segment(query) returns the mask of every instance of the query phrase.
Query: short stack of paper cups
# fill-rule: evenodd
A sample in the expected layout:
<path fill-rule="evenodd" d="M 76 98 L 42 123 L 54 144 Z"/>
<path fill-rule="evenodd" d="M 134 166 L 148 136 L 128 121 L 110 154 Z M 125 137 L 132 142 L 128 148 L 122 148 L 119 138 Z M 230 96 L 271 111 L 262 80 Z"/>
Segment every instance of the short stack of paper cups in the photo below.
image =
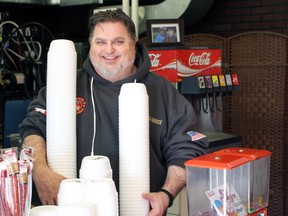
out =
<path fill-rule="evenodd" d="M 81 166 L 79 173 L 80 178 L 83 179 L 88 179 L 107 178 L 111 178 L 112 180 L 112 171 L 109 158 L 105 156 L 99 155 L 90 155 L 92 156 L 87 156 L 82 159 Z"/>
<path fill-rule="evenodd" d="M 86 188 L 85 184 L 86 184 L 88 180 L 83 179 L 79 179 L 75 178 L 76 179 L 66 179 L 61 181 L 57 197 L 58 199 L 58 205 L 61 206 L 67 204 L 74 204 L 81 203 L 85 202 L 85 191 L 84 191 Z"/>
<path fill-rule="evenodd" d="M 95 215 L 100 216 L 118 216 L 119 214 L 118 199 L 118 194 L 113 180 L 109 178 L 97 178 L 99 179 L 89 180 L 85 185 L 85 201 L 94 205 L 95 209 Z"/>
<path fill-rule="evenodd" d="M 51 42 L 48 53 L 47 66 L 47 158 L 48 164 L 51 169 L 67 178 L 76 178 L 77 173 L 76 162 L 76 82 L 77 60 L 77 55 L 73 41 L 62 39 L 58 39 Z"/>
<path fill-rule="evenodd" d="M 119 97 L 119 183 L 120 205 L 120 216 L 146 216 L 149 212 L 149 202 L 142 198 L 142 192 L 150 192 L 149 151 L 149 104 L 146 86 L 140 83 L 128 83 L 122 85 Z"/>
<path fill-rule="evenodd" d="M 61 182 L 58 195 L 58 204 L 62 212 L 66 211 L 67 213 L 69 210 L 69 206 L 75 206 L 75 208 L 81 209 L 88 208 L 84 211 L 91 212 L 91 206 L 93 210 L 93 215 L 100 216 L 119 216 L 118 199 L 118 195 L 114 181 L 110 178 L 98 178 L 96 179 L 66 179 Z"/>

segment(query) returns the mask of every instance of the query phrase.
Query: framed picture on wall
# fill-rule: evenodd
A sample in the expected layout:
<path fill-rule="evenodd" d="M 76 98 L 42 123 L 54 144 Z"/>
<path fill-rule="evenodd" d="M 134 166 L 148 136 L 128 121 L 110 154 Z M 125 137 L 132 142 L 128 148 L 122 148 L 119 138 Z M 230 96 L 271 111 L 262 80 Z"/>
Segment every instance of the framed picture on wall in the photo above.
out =
<path fill-rule="evenodd" d="M 183 46 L 184 44 L 184 24 L 183 19 L 159 19 L 157 20 L 146 20 L 147 36 L 147 40 L 148 46 L 154 47 L 159 46 Z"/>

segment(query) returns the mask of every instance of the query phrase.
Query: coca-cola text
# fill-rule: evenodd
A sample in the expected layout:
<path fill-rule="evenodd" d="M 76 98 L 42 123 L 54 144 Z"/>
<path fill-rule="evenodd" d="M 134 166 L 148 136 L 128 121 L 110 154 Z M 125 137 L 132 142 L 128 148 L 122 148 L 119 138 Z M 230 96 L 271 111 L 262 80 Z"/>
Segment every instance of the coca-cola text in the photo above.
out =
<path fill-rule="evenodd" d="M 195 55 L 194 52 L 192 52 L 189 58 L 189 63 L 188 61 L 189 66 L 198 65 L 209 65 L 210 63 L 210 57 L 211 53 L 209 52 L 204 52 L 200 55 Z"/>

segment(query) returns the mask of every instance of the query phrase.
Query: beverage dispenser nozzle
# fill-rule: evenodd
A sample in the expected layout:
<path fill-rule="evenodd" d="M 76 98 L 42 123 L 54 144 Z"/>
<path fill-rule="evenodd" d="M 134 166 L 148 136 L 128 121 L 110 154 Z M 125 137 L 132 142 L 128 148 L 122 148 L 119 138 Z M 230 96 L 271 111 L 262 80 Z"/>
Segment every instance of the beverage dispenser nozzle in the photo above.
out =
<path fill-rule="evenodd" d="M 214 113 L 215 112 L 214 107 L 214 93 L 212 81 L 212 77 L 210 76 L 205 76 L 206 92 L 207 93 L 206 96 L 206 100 L 208 101 L 208 105 L 210 109 L 210 111 Z M 212 103 L 211 101 L 212 99 Z"/>
<path fill-rule="evenodd" d="M 226 88 L 226 84 L 225 77 L 222 73 L 222 75 L 219 75 L 219 81 L 220 91 L 220 95 L 224 96 L 225 94 L 226 96 L 227 89 Z"/>
<path fill-rule="evenodd" d="M 218 76 L 217 75 L 213 75 L 212 78 L 213 94 L 213 99 L 214 103 L 213 104 L 213 108 L 215 105 L 216 110 L 220 112 L 222 111 L 219 106 L 218 102 L 217 97 L 219 97 L 220 93 L 220 89 Z"/>
<path fill-rule="evenodd" d="M 231 74 L 225 74 L 226 86 L 227 91 L 228 95 L 232 95 L 232 93 L 233 87 Z"/>
<path fill-rule="evenodd" d="M 200 77 L 194 76 L 192 77 L 185 77 L 182 81 L 178 83 L 178 88 L 179 92 L 185 96 L 192 105 L 194 109 L 197 114 L 201 115 L 203 105 L 205 107 L 203 102 L 202 101 L 206 93 L 205 81 L 203 76 L 198 76 Z"/>
<path fill-rule="evenodd" d="M 209 102 L 209 97 L 206 95 L 204 95 L 204 96 L 201 101 L 202 101 L 202 105 L 203 111 L 204 113 L 208 114 L 208 109 L 209 105 L 208 100 Z M 204 102 L 205 100 L 205 104 Z"/>
<path fill-rule="evenodd" d="M 218 101 L 216 97 L 215 96 L 215 101 L 216 109 L 220 112 L 222 112 L 222 109 L 220 108 L 219 107 Z"/>
<path fill-rule="evenodd" d="M 201 113 L 201 107 L 202 109 L 201 103 L 197 102 L 197 101 L 201 101 L 201 97 L 203 97 L 201 95 L 197 95 L 196 97 L 195 95 L 195 100 L 193 101 L 194 103 L 193 104 L 194 110 L 195 108 L 196 113 L 200 115 Z"/>
<path fill-rule="evenodd" d="M 207 87 L 206 78 L 202 76 L 199 76 L 198 79 L 198 83 L 200 91 L 199 104 L 202 104 L 202 109 L 204 113 L 208 113 L 208 105 L 209 107 L 208 101 L 209 99 L 207 95 Z M 200 112 L 201 114 L 201 109 Z"/>
<path fill-rule="evenodd" d="M 209 104 L 210 110 L 213 114 L 215 111 L 214 109 L 215 105 L 215 98 L 213 93 L 210 98 L 209 96 Z"/>

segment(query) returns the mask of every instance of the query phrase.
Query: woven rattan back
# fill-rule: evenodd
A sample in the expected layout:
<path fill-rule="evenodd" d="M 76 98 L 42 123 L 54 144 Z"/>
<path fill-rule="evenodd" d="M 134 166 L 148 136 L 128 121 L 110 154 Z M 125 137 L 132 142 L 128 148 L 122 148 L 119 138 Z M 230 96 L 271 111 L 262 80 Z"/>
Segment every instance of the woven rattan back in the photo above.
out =
<path fill-rule="evenodd" d="M 243 147 L 267 149 L 272 152 L 271 162 L 270 185 L 269 216 L 287 215 L 285 208 L 286 202 L 286 197 L 287 133 L 287 101 L 288 97 L 287 74 L 287 36 L 269 32 L 249 32 L 228 38 L 227 45 L 228 72 L 237 74 L 239 79 L 240 87 L 240 91 L 235 91 L 233 96 L 228 98 L 226 106 L 225 131 L 241 135 Z"/>

